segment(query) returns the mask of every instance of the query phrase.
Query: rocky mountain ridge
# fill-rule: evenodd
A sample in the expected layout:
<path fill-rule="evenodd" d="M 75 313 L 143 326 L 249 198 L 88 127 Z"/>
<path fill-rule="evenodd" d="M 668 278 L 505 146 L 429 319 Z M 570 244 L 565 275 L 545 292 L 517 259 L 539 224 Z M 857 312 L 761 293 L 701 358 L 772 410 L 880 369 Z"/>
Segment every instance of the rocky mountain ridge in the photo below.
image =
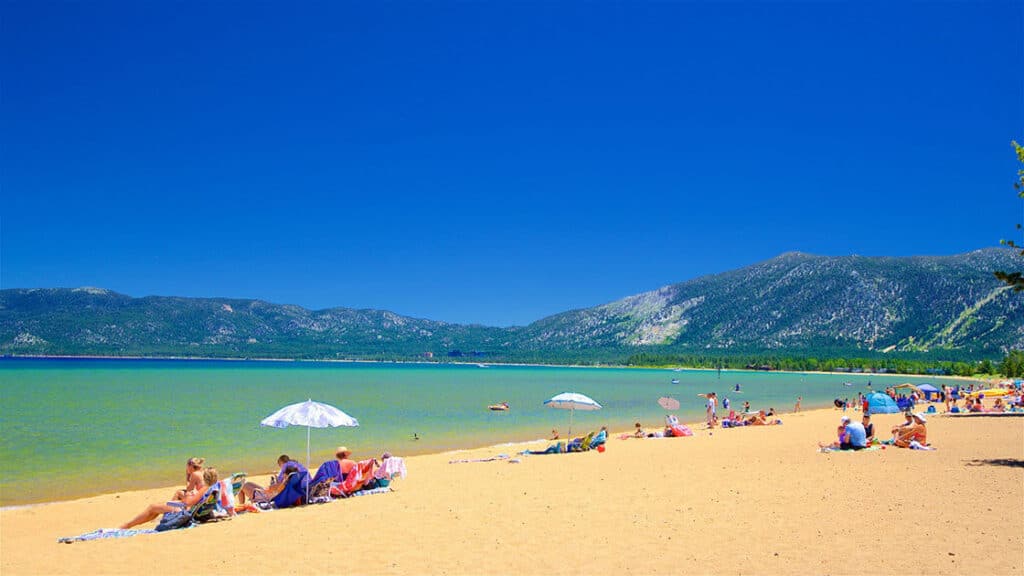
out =
<path fill-rule="evenodd" d="M 1024 347 L 1024 297 L 1007 290 L 991 273 L 1020 265 L 1011 251 L 993 248 L 952 256 L 924 257 L 830 257 L 791 252 L 744 268 L 674 284 L 590 308 L 553 315 L 522 327 L 504 328 L 455 324 L 403 316 L 388 311 L 339 308 L 316 310 L 246 299 L 159 297 L 134 298 L 98 287 L 0 290 L 0 350 L 3 354 L 319 358 L 456 358 L 467 355 L 499 362 L 544 358 L 551 361 L 622 357 L 638 350 L 741 352 L 859 350 L 875 353 L 955 350 L 982 357 Z"/>

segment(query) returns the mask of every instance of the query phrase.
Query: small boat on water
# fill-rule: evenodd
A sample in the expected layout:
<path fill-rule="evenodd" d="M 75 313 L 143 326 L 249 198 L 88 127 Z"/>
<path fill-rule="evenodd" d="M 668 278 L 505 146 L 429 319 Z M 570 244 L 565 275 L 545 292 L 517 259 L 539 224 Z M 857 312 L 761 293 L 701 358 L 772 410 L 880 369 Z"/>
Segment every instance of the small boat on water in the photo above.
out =
<path fill-rule="evenodd" d="M 672 379 L 671 382 L 673 384 L 678 384 L 680 383 L 679 379 Z"/>
<path fill-rule="evenodd" d="M 492 411 L 508 411 L 510 407 L 508 402 L 503 402 L 499 404 L 493 404 L 488 406 L 488 409 Z"/>

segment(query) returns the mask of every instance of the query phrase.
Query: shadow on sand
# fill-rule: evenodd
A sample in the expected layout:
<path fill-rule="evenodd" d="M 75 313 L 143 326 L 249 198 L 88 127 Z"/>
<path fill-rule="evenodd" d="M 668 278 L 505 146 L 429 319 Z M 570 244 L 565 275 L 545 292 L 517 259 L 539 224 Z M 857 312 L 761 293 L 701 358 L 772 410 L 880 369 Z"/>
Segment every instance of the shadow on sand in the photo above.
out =
<path fill-rule="evenodd" d="M 981 466 L 985 465 L 994 466 L 1002 466 L 1014 468 L 1024 468 L 1024 460 L 1020 459 L 1001 458 L 999 459 L 977 459 L 969 461 L 965 464 L 968 466 Z"/>

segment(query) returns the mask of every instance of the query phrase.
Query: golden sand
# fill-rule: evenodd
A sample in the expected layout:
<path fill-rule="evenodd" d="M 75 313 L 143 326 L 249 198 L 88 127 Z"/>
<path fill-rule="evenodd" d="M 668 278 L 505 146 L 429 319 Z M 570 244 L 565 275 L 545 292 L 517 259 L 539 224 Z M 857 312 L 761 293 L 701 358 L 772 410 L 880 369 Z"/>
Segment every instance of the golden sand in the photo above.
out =
<path fill-rule="evenodd" d="M 676 439 L 609 439 L 606 452 L 518 457 L 521 461 L 450 464 L 449 460 L 485 458 L 514 449 L 507 447 L 408 458 L 409 478 L 396 482 L 394 492 L 296 509 L 243 515 L 232 520 L 164 534 L 59 545 L 56 538 L 119 525 L 151 502 L 167 500 L 173 488 L 116 494 L 0 512 L 0 573 L 5 574 L 527 574 L 658 574 L 707 573 L 740 574 L 1021 574 L 1024 569 L 1024 418 L 929 418 L 929 438 L 939 450 L 928 452 L 892 448 L 858 453 L 818 454 L 817 441 L 832 441 L 840 412 L 821 410 L 782 416 L 785 425 L 724 430 Z M 876 428 L 883 432 L 902 420 L 901 415 L 877 415 Z"/>

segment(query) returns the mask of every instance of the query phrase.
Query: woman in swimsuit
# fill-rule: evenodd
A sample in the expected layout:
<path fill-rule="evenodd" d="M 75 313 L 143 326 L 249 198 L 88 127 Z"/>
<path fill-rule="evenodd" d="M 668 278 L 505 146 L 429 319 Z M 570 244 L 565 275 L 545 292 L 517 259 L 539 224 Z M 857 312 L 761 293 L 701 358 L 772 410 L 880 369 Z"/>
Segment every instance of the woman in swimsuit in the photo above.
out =
<path fill-rule="evenodd" d="M 205 468 L 202 473 L 202 484 L 197 492 L 193 494 L 186 494 L 181 501 L 173 501 L 162 504 L 158 503 L 149 505 L 146 509 L 134 518 L 120 527 L 124 530 L 153 520 L 165 513 L 181 511 L 193 506 L 198 503 L 208 488 L 219 481 L 219 474 L 215 468 Z"/>
<path fill-rule="evenodd" d="M 195 495 L 201 491 L 200 489 L 203 485 L 203 470 L 204 458 L 192 457 L 186 463 L 186 488 L 175 493 L 173 500 L 182 501 L 189 495 Z"/>

